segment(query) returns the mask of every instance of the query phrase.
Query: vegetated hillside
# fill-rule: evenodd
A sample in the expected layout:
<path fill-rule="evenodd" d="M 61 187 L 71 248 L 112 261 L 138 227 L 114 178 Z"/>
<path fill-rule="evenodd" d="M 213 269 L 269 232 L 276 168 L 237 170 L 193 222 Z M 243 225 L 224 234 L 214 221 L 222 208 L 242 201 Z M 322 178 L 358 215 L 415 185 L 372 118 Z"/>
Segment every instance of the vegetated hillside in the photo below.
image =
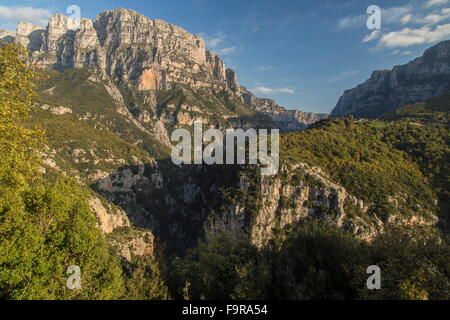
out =
<path fill-rule="evenodd" d="M 61 71 L 45 70 L 46 78 L 39 84 L 37 100 L 29 117 L 22 122 L 28 127 L 43 129 L 48 139 L 42 154 L 44 161 L 41 169 L 49 179 L 58 174 L 68 175 L 97 192 L 92 201 L 92 206 L 100 221 L 100 227 L 108 234 L 115 234 L 119 237 L 130 224 L 144 228 L 162 239 L 169 248 L 185 248 L 188 242 L 191 247 L 202 234 L 203 211 L 211 205 L 207 201 L 214 199 L 214 186 L 213 176 L 218 181 L 227 181 L 214 173 L 210 174 L 202 172 L 211 178 L 207 180 L 200 174 L 194 174 L 199 170 L 194 166 L 180 169 L 171 163 L 168 131 L 181 127 L 191 130 L 194 120 L 203 120 L 205 129 L 210 125 L 220 128 L 247 126 L 269 128 L 273 125 L 269 118 L 250 109 L 227 92 L 222 90 L 213 95 L 181 85 L 173 89 L 158 91 L 156 95 L 156 109 L 146 103 L 142 95 L 133 89 L 115 86 L 110 78 L 101 79 L 88 67 Z M 196 188 L 191 179 L 196 179 L 204 188 L 199 196 L 200 190 L 190 190 Z M 131 256 L 121 244 L 119 249 L 122 256 Z M 165 121 L 151 121 L 155 112 Z M 184 225 L 186 229 L 180 229 L 179 225 Z"/>
<path fill-rule="evenodd" d="M 414 161 L 419 165 L 422 171 L 431 183 L 439 197 L 440 213 L 448 236 L 450 224 L 450 203 L 450 161 L 449 133 L 450 107 L 450 94 L 446 94 L 426 101 L 403 107 L 393 112 L 384 115 L 381 119 L 385 121 L 394 121 L 391 126 L 390 130 L 386 130 L 387 141 L 392 144 L 398 149 L 404 151 Z"/>
<path fill-rule="evenodd" d="M 431 115 L 426 116 L 428 123 L 419 123 L 417 118 L 413 122 L 406 117 L 395 121 L 379 120 L 356 120 L 352 118 L 323 120 L 306 130 L 283 135 L 281 141 L 282 164 L 279 173 L 273 177 L 248 178 L 243 171 L 239 184 L 235 189 L 233 200 L 226 200 L 232 208 L 222 212 L 222 217 L 213 229 L 217 230 L 224 220 L 228 221 L 227 228 L 235 231 L 244 226 L 239 217 L 243 214 L 248 216 L 245 220 L 251 222 L 248 232 L 253 243 L 262 246 L 275 237 L 277 230 L 306 219 L 317 217 L 349 231 L 359 238 L 370 240 L 391 226 L 400 225 L 420 225 L 436 231 L 436 223 L 445 231 L 448 225 L 448 187 L 448 111 L 433 114 L 438 120 L 429 120 Z"/>
<path fill-rule="evenodd" d="M 389 191 L 399 193 L 406 192 L 405 187 L 422 198 L 423 208 L 433 203 L 431 194 L 424 189 L 432 189 L 439 199 L 440 212 L 442 220 L 449 220 L 444 215 L 448 214 L 449 184 L 449 123 L 450 95 L 446 94 L 426 101 L 406 106 L 385 115 L 379 120 L 368 121 L 362 120 L 356 121 L 351 118 L 323 121 L 307 131 L 291 135 L 300 137 L 299 145 L 293 157 L 313 161 L 330 170 L 332 176 L 355 193 L 363 195 L 365 198 L 380 204 L 385 201 L 379 201 L 385 196 L 392 195 Z M 304 143 L 316 150 L 304 152 L 302 148 Z M 380 192 L 374 192 L 370 185 L 380 188 Z M 288 159 L 293 150 L 287 150 Z M 370 176 L 370 172 L 374 172 L 373 181 Z M 319 142 L 314 147 L 313 142 Z"/>
<path fill-rule="evenodd" d="M 288 135 L 283 139 L 284 151 L 283 155 L 289 161 L 302 161 L 322 167 L 333 180 L 345 187 L 350 193 L 373 205 L 373 213 L 387 217 L 391 213 L 398 215 L 425 212 L 429 210 L 443 214 L 446 212 L 445 208 L 448 198 L 446 185 L 448 184 L 448 127 L 446 123 L 429 121 L 431 114 L 426 115 L 427 122 L 422 123 L 413 115 L 414 121 L 408 120 L 404 118 L 395 122 L 387 121 L 356 121 L 350 118 L 324 121 L 307 131 Z M 435 116 L 448 120 L 448 112 Z M 434 207 L 439 203 L 440 208 Z"/>
<path fill-rule="evenodd" d="M 437 195 L 416 163 L 386 140 L 386 131 L 394 125 L 379 121 L 375 122 L 356 121 L 351 119 L 324 120 L 309 130 L 283 135 L 280 152 L 283 162 L 280 172 L 274 177 L 261 177 L 253 172 L 257 167 L 234 168 L 227 166 L 185 166 L 178 168 L 170 162 L 169 148 L 154 138 L 155 134 L 151 126 L 133 116 L 134 109 L 152 111 L 127 89 L 118 89 L 108 79 L 100 80 L 87 69 L 70 69 L 62 72 L 54 70 L 41 87 L 37 103 L 27 125 L 44 129 L 48 137 L 48 144 L 44 153 L 44 167 L 50 174 L 56 170 L 77 178 L 84 185 L 89 186 L 103 198 L 122 209 L 132 224 L 150 231 L 170 249 L 181 251 L 193 246 L 206 233 L 226 228 L 234 235 L 250 234 L 254 243 L 261 246 L 271 240 L 275 230 L 308 217 L 318 217 L 350 230 L 361 238 L 370 239 L 383 231 L 385 225 L 408 223 L 430 225 L 434 224 L 438 210 L 434 203 Z M 181 105 L 190 103 L 201 106 L 202 111 L 209 106 L 196 96 L 177 95 L 170 91 L 163 91 L 158 95 L 158 103 L 169 119 L 175 119 Z M 218 102 L 218 107 L 227 106 L 229 95 L 225 93 L 211 98 Z M 211 122 L 222 123 L 219 127 L 226 126 L 228 119 L 215 113 Z M 122 228 L 124 223 L 113 223 L 109 231 Z M 191 127 L 174 120 L 172 127 Z M 166 105 L 176 106 L 172 112 Z M 221 175 L 231 177 L 224 180 Z"/>
<path fill-rule="evenodd" d="M 56 172 L 45 177 L 42 174 L 42 154 L 47 140 L 42 131 L 23 126 L 35 96 L 35 83 L 40 74 L 37 69 L 26 62 L 27 51 L 17 45 L 0 47 L 0 128 L 0 298 L 5 299 L 121 299 L 128 296 L 138 298 L 168 298 L 167 289 L 161 281 L 156 261 L 151 255 L 147 255 L 145 267 L 142 266 L 142 258 L 120 262 L 116 254 L 112 253 L 110 243 L 103 234 L 108 230 L 104 224 L 98 229 L 98 223 L 105 215 L 96 217 L 92 211 L 93 193 L 69 177 L 63 177 L 71 172 Z M 82 273 L 82 287 L 77 290 L 72 290 L 66 285 L 68 280 L 67 270 L 70 265 L 78 266 Z M 135 241 L 144 236 L 152 236 L 147 232 L 134 229 Z M 118 216 L 126 221 L 126 216 L 120 216 L 120 209 L 111 210 L 112 216 Z M 124 239 L 120 239 L 120 245 L 129 247 Z M 97 207 L 102 207 L 101 201 L 96 202 Z M 146 248 L 145 243 L 140 243 L 141 248 Z"/>
<path fill-rule="evenodd" d="M 192 128 L 193 121 L 202 120 L 209 127 L 272 128 L 274 118 L 298 129 L 298 124 L 273 102 L 255 98 L 237 83 L 236 72 L 226 68 L 217 55 L 204 51 L 201 39 L 165 22 L 150 20 L 130 10 L 120 9 L 102 13 L 97 23 L 85 18 L 80 31 L 67 30 L 67 19 L 59 15 L 52 17 L 47 30 L 34 30 L 37 39 L 18 33 L 17 40 L 30 48 L 32 58 L 57 70 L 45 69 L 49 77 L 38 86 L 38 96 L 28 118 L 19 120 L 30 130 L 42 128 L 48 138 L 43 146 L 30 144 L 4 127 L 1 142 L 7 156 L 0 163 L 3 168 L 35 168 L 34 173 L 49 184 L 34 190 L 33 181 L 26 181 L 24 173 L 5 177 L 19 180 L 19 185 L 4 183 L 7 214 L 14 218 L 11 199 L 26 206 L 16 223 L 2 225 L 3 257 L 11 257 L 0 271 L 1 297 L 76 298 L 166 298 L 170 295 L 177 298 L 274 298 L 285 299 L 354 298 L 448 299 L 448 247 L 437 227 L 438 222 L 445 231 L 448 194 L 448 109 L 429 113 L 428 107 L 419 112 L 402 111 L 383 120 L 358 121 L 351 118 L 323 120 L 307 130 L 281 136 L 281 169 L 276 176 L 261 177 L 257 166 L 173 165 L 170 159 L 169 134 L 176 127 Z M 93 289 L 76 294 L 67 291 L 62 280 L 66 261 L 58 260 L 57 248 L 67 250 L 71 264 L 86 260 Z M 380 265 L 388 280 L 380 293 L 365 291 L 366 267 L 372 264 Z M 14 143 L 24 151 L 38 150 L 43 161 L 14 162 Z M 24 232 L 31 228 L 30 250 L 11 240 L 14 228 Z M 102 262 L 96 270 L 84 255 L 95 244 Z M 88 240 L 72 247 L 80 227 Z M 8 98 L 17 86 L 8 84 L 0 94 Z M 104 270 L 111 272 L 103 285 L 96 275 Z M 28 292 L 27 279 L 26 274 L 38 287 Z M 34 261 L 45 264 L 38 271 L 30 268 Z M 21 181 L 31 185 L 31 191 L 22 192 Z M 271 112 L 272 119 L 258 112 L 258 107 Z M 61 213 L 61 219 L 51 220 L 53 209 Z M 313 121 L 322 116 L 295 114 Z M 73 177 L 78 184 L 62 180 L 61 176 Z M 8 283 L 11 271 L 21 274 Z M 108 252 L 108 243 L 120 260 Z M 33 214 L 45 223 L 34 223 Z M 78 215 L 88 222 L 83 223 L 75 219 Z M 54 291 L 46 292 L 49 282 Z M 51 277 L 53 270 L 58 276 L 56 280 Z M 68 242 L 57 242 L 67 236 Z M 54 255 L 46 257 L 46 249 Z"/>
<path fill-rule="evenodd" d="M 307 130 L 283 135 L 281 152 L 284 166 L 277 176 L 265 179 L 256 175 L 249 179 L 250 166 L 239 172 L 240 178 L 239 186 L 228 188 L 224 198 L 235 208 L 222 210 L 216 220 L 220 221 L 216 229 L 225 233 L 213 233 L 183 258 L 172 260 L 168 283 L 173 296 L 212 299 L 368 299 L 450 299 L 448 291 L 450 274 L 448 236 L 448 156 L 449 150 L 448 113 L 449 109 L 448 96 L 442 96 L 416 105 L 404 107 L 380 120 L 331 119 L 321 121 Z M 370 265 L 380 266 L 383 280 L 381 290 L 368 290 L 365 283 L 367 279 L 366 268 Z M 237 216 L 246 214 L 250 223 L 246 233 L 236 233 Z M 435 225 L 438 215 L 440 230 Z"/>

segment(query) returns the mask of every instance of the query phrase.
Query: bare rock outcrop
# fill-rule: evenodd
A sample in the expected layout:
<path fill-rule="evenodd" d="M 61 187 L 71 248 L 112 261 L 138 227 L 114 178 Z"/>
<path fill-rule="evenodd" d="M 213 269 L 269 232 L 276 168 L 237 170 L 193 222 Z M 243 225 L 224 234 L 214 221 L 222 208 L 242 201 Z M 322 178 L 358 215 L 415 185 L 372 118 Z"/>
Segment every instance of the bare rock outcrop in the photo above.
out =
<path fill-rule="evenodd" d="M 417 212 L 416 214 L 396 215 L 383 219 L 374 214 L 370 209 L 373 204 L 367 203 L 351 194 L 342 186 L 333 182 L 319 167 L 312 167 L 303 163 L 283 165 L 278 175 L 262 177 L 258 190 L 257 198 L 253 199 L 246 196 L 237 200 L 235 204 L 228 204 L 220 214 L 208 218 L 204 226 L 206 234 L 219 231 L 225 231 L 236 238 L 248 231 L 252 243 L 259 247 L 265 247 L 278 231 L 309 218 L 318 218 L 322 221 L 350 231 L 358 238 L 369 241 L 379 234 L 383 232 L 388 225 L 415 225 L 428 226 L 437 224 L 437 217 L 431 212 Z M 237 187 L 244 192 L 249 190 L 248 178 L 242 175 Z M 249 214 L 248 209 L 249 205 L 258 208 Z M 251 213 L 251 223 L 247 224 Z"/>

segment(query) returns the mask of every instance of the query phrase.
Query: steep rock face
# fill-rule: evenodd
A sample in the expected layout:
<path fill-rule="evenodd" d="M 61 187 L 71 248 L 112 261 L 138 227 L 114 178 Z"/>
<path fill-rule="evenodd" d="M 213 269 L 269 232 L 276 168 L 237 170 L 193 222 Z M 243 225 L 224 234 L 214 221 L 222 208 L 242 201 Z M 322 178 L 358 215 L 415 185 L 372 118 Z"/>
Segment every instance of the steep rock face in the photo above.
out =
<path fill-rule="evenodd" d="M 42 39 L 46 31 L 41 27 L 30 23 L 22 22 L 17 25 L 17 33 L 15 38 L 16 42 L 20 44 L 31 51 L 40 50 L 42 45 Z"/>
<path fill-rule="evenodd" d="M 279 178 L 271 179 L 264 178 L 261 190 L 261 198 L 266 200 L 256 217 L 251 234 L 253 243 L 259 246 L 263 246 L 274 237 L 274 232 L 277 227 L 281 229 L 309 217 L 320 217 L 322 221 L 334 224 L 339 227 L 343 227 L 350 230 L 358 237 L 369 240 L 378 233 L 382 226 L 382 222 L 376 219 L 368 223 L 361 219 L 349 221 L 345 206 L 347 202 L 359 208 L 365 214 L 368 209 L 364 202 L 350 195 L 343 187 L 332 182 L 324 176 L 319 168 L 310 168 L 302 163 L 290 168 L 287 182 Z M 293 183 L 292 178 L 297 170 L 304 174 L 305 179 Z M 308 178 L 314 182 L 308 182 Z"/>
<path fill-rule="evenodd" d="M 355 117 L 375 118 L 405 105 L 425 100 L 434 96 L 437 96 L 450 91 L 450 41 L 444 41 L 426 50 L 423 56 L 416 59 L 404 65 L 395 66 L 392 70 L 375 71 L 367 81 L 359 85 L 355 88 L 345 91 L 332 111 L 330 117 L 343 117 L 352 113 Z"/>
<path fill-rule="evenodd" d="M 277 232 L 293 224 L 299 223 L 303 220 L 314 217 L 319 218 L 323 221 L 345 229 L 353 233 L 355 237 L 369 241 L 382 232 L 390 225 L 415 225 L 428 226 L 437 224 L 437 217 L 431 212 L 427 212 L 425 216 L 420 210 L 415 214 L 397 214 L 382 219 L 370 211 L 373 204 L 366 203 L 351 194 L 342 186 L 334 182 L 318 167 L 312 167 L 303 163 L 284 165 L 276 176 L 261 177 L 257 185 L 253 184 L 255 178 L 247 176 L 248 172 L 241 175 L 237 185 L 239 196 L 233 200 L 221 214 L 208 217 L 204 225 L 206 234 L 223 230 L 227 231 L 232 236 L 237 237 L 245 233 L 249 234 L 252 243 L 260 248 L 267 245 L 270 240 L 274 239 Z"/>
<path fill-rule="evenodd" d="M 226 83 L 227 80 L 226 75 L 226 68 L 224 63 L 217 54 L 211 51 L 206 51 L 206 64 L 207 62 L 209 68 L 212 72 L 215 79 L 222 83 Z"/>
<path fill-rule="evenodd" d="M 123 227 L 129 227 L 130 223 L 124 211 L 117 208 L 106 208 L 98 198 L 90 198 L 89 204 L 91 209 L 96 215 L 99 221 L 99 226 L 103 233 L 108 234 L 114 231 L 115 229 Z"/>
<path fill-rule="evenodd" d="M 265 104 L 264 99 L 258 102 L 258 98 L 246 99 L 247 90 L 238 83 L 237 74 L 233 69 L 227 69 L 221 58 L 213 52 L 205 50 L 205 43 L 203 39 L 167 22 L 160 20 L 152 20 L 132 10 L 124 9 L 116 9 L 100 13 L 95 20 L 83 19 L 78 23 L 65 16 L 57 14 L 50 18 L 46 29 L 27 23 L 19 24 L 16 41 L 29 49 L 31 59 L 45 66 L 61 70 L 88 67 L 94 68 L 101 81 L 111 77 L 117 86 L 129 88 L 137 88 L 142 94 L 141 98 L 145 104 L 149 105 L 151 110 L 145 110 L 149 115 L 137 114 L 137 118 L 147 118 L 148 127 L 161 120 L 167 127 L 175 124 L 166 118 L 162 118 L 157 115 L 151 116 L 157 109 L 157 91 L 178 90 L 180 84 L 192 90 L 201 90 L 211 96 L 220 92 L 227 92 L 232 95 L 233 102 L 243 107 L 228 111 L 228 115 L 222 114 L 220 118 L 235 118 L 243 114 L 249 114 L 253 111 L 264 113 L 274 120 L 283 131 L 303 129 L 312 122 L 322 118 L 313 116 L 307 119 L 294 111 L 290 112 L 278 105 L 279 112 L 275 113 L 260 107 Z M 201 104 L 192 104 L 195 108 L 199 109 L 198 114 L 203 113 L 203 117 L 188 115 L 194 119 L 205 119 L 205 111 Z M 183 116 L 174 115 L 173 119 L 183 118 Z M 210 99 L 209 105 L 218 103 Z M 216 125 L 213 120 L 209 125 Z M 258 126 L 254 122 L 249 125 Z"/>
<path fill-rule="evenodd" d="M 152 256 L 155 249 L 154 235 L 149 231 L 140 230 L 132 227 L 126 213 L 120 208 L 111 204 L 103 204 L 99 198 L 93 197 L 89 201 L 90 208 L 96 216 L 98 220 L 100 230 L 107 236 L 112 247 L 115 248 L 119 256 L 123 259 L 130 262 L 132 261 L 133 256 L 142 256 L 147 255 Z"/>
<path fill-rule="evenodd" d="M 238 82 L 237 79 L 237 75 L 235 71 L 232 69 L 230 68 L 226 70 L 226 77 L 227 85 L 236 96 L 241 97 L 241 87 Z"/>
<path fill-rule="evenodd" d="M 220 168 L 199 165 L 180 168 L 161 163 L 158 165 L 123 168 L 97 182 L 97 191 L 110 201 L 125 209 L 133 224 L 150 230 L 164 242 L 169 250 L 183 251 L 195 245 L 198 239 L 218 231 L 225 231 L 237 238 L 247 233 L 255 246 L 263 247 L 276 237 L 278 232 L 290 226 L 311 218 L 318 218 L 322 221 L 350 231 L 358 238 L 369 241 L 392 225 L 403 225 L 432 226 L 437 223 L 437 217 L 432 211 L 425 211 L 412 203 L 413 211 L 404 213 L 401 208 L 401 199 L 404 195 L 390 198 L 391 204 L 399 208 L 395 214 L 383 216 L 375 215 L 376 204 L 366 202 L 350 193 L 341 185 L 335 182 L 320 168 L 301 163 L 284 164 L 276 176 L 258 176 L 259 168 L 250 166 L 242 168 L 226 166 Z"/>
<path fill-rule="evenodd" d="M 119 206 L 125 210 L 132 224 L 150 231 L 154 234 L 166 245 L 168 250 L 181 252 L 195 245 L 204 234 L 202 226 L 212 207 L 219 202 L 216 198 L 220 195 L 219 188 L 221 184 L 213 168 L 206 166 L 193 166 L 177 167 L 166 161 L 151 165 L 133 166 L 121 168 L 96 182 L 94 189 L 111 202 Z"/>
<path fill-rule="evenodd" d="M 70 18 L 58 14 L 50 17 L 46 30 L 29 24 L 19 24 L 17 43 L 18 42 L 28 47 L 34 60 L 44 65 L 58 69 L 88 66 L 95 66 L 103 75 L 112 76 L 119 83 L 127 83 L 139 86 L 140 90 L 153 90 L 154 86 L 145 85 L 145 73 L 147 69 L 155 70 L 169 82 L 183 82 L 183 71 L 187 70 L 193 74 L 206 73 L 206 56 L 204 42 L 200 37 L 191 34 L 176 26 L 160 20 L 152 20 L 132 10 L 122 9 L 117 9 L 100 13 L 95 21 L 88 19 L 81 19 L 78 29 Z M 30 46 L 30 38 L 37 30 L 44 34 Z M 198 86 L 202 85 L 200 80 Z"/>
<path fill-rule="evenodd" d="M 92 20 L 83 18 L 80 22 L 80 27 L 78 31 L 75 35 L 74 42 L 74 48 L 78 48 L 74 52 L 74 67 L 79 68 L 85 66 L 97 66 L 101 69 L 105 69 L 105 64 L 104 51 L 100 47 L 99 40 L 97 36 L 97 33 L 94 27 L 94 23 Z"/>

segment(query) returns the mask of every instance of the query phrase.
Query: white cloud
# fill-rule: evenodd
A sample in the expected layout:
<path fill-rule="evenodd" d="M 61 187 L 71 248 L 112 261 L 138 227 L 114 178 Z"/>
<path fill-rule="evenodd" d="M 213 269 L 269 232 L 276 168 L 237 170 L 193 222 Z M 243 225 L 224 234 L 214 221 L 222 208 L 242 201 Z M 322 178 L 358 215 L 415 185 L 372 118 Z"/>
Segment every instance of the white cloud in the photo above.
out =
<path fill-rule="evenodd" d="M 399 50 L 395 50 L 391 53 L 394 55 L 411 55 L 412 53 L 412 52 L 408 50 L 406 51 Z"/>
<path fill-rule="evenodd" d="M 413 17 L 413 15 L 412 14 L 408 14 L 406 15 L 400 19 L 400 20 L 402 24 L 406 24 L 410 22 Z"/>
<path fill-rule="evenodd" d="M 386 31 L 386 25 L 388 29 L 396 25 L 402 25 L 404 26 L 413 24 L 416 25 L 436 25 L 450 19 L 450 8 L 432 8 L 440 5 L 444 5 L 450 2 L 450 0 L 430 0 L 425 4 L 425 8 L 416 2 L 410 2 L 410 4 L 404 6 L 390 7 L 381 9 L 381 19 L 382 29 Z M 359 15 L 349 16 L 339 20 L 337 26 L 340 29 L 365 28 L 368 15 L 361 14 Z"/>
<path fill-rule="evenodd" d="M 212 36 L 208 36 L 208 35 L 202 32 L 198 34 L 201 37 L 205 40 L 205 44 L 207 48 L 213 50 L 218 48 L 224 41 L 226 37 L 222 32 L 219 32 Z"/>
<path fill-rule="evenodd" d="M 450 18 L 450 8 L 444 8 L 439 11 L 427 15 L 421 19 L 418 19 L 419 21 L 425 24 L 429 24 L 433 25 L 438 23 L 442 21 Z"/>
<path fill-rule="evenodd" d="M 349 71 L 345 71 L 332 78 L 325 81 L 323 82 L 326 83 L 333 83 L 344 80 L 350 77 L 359 73 L 359 71 L 357 70 L 353 70 Z"/>
<path fill-rule="evenodd" d="M 234 46 L 230 46 L 226 47 L 223 46 L 226 39 L 226 35 L 222 32 L 218 32 L 214 35 L 210 36 L 205 33 L 202 32 L 197 35 L 201 37 L 205 40 L 205 42 L 206 48 L 209 50 L 213 50 L 220 55 L 228 55 L 236 53 L 238 50 L 238 48 Z"/>
<path fill-rule="evenodd" d="M 295 90 L 291 89 L 293 88 L 286 87 L 274 88 L 261 86 L 257 86 L 252 90 L 251 91 L 256 94 L 267 94 L 265 95 L 272 94 L 278 94 L 282 93 L 287 94 L 295 94 Z"/>
<path fill-rule="evenodd" d="M 364 42 L 368 42 L 372 41 L 376 39 L 380 36 L 381 32 L 380 30 L 374 30 L 374 31 L 365 37 L 364 37 L 362 41 Z"/>
<path fill-rule="evenodd" d="M 441 9 L 437 9 L 426 12 L 422 9 L 420 10 L 416 10 L 416 12 L 421 12 L 421 15 L 413 14 L 408 14 L 404 16 L 400 19 L 401 24 L 405 25 L 408 24 L 434 25 L 450 18 L 450 8 L 443 8 Z"/>
<path fill-rule="evenodd" d="M 367 17 L 366 15 L 359 15 L 355 16 L 350 16 L 340 19 L 337 26 L 340 29 L 347 29 L 355 27 L 359 27 L 364 26 L 366 21 Z"/>
<path fill-rule="evenodd" d="M 408 13 L 400 18 L 400 23 L 404 25 L 409 23 L 427 25 L 434 25 L 445 20 L 450 19 L 450 8 L 444 8 L 440 9 L 428 10 L 427 12 L 419 8 L 415 8 L 412 13 Z M 383 20 L 384 16 L 382 14 L 382 21 L 387 23 L 387 24 L 391 23 L 395 23 L 399 17 L 395 14 L 391 14 L 391 16 Z M 422 14 L 417 14 L 419 12 Z"/>
<path fill-rule="evenodd" d="M 430 0 L 425 3 L 425 7 L 431 7 L 435 6 L 444 5 L 448 3 L 450 1 L 448 0 Z"/>
<path fill-rule="evenodd" d="M 25 7 L 15 6 L 10 7 L 4 6 L 0 6 L 0 21 L 5 25 L 15 25 L 20 22 L 28 22 L 43 26 L 47 26 L 48 19 L 52 14 L 50 9 L 42 8 Z"/>
<path fill-rule="evenodd" d="M 218 54 L 222 55 L 226 55 L 233 54 L 237 52 L 237 48 L 234 46 L 230 46 L 232 47 L 228 47 L 222 48 L 218 50 Z"/>
<path fill-rule="evenodd" d="M 382 30 L 373 32 L 363 38 L 362 42 L 369 42 L 378 39 L 377 46 L 368 50 L 375 52 L 384 49 L 389 49 L 407 47 L 415 45 L 428 44 L 447 39 L 450 37 L 450 8 L 433 8 L 433 7 L 450 3 L 450 0 L 430 0 L 425 3 L 425 7 L 417 2 L 412 2 L 408 5 L 382 9 L 381 20 L 382 18 Z M 348 17 L 340 20 L 339 26 L 344 27 L 354 27 L 356 23 L 360 24 L 360 28 L 365 27 L 363 24 L 367 16 L 363 15 L 358 18 L 358 16 Z M 394 51 L 393 54 L 409 54 L 408 51 Z"/>
<path fill-rule="evenodd" d="M 260 66 L 255 67 L 256 70 L 262 71 L 266 71 L 273 70 L 275 67 L 271 65 L 266 66 L 262 65 Z"/>
<path fill-rule="evenodd" d="M 405 28 L 401 30 L 388 33 L 382 36 L 377 46 L 377 47 L 382 48 L 386 48 L 407 47 L 409 46 L 430 43 L 443 40 L 450 36 L 450 24 L 436 26 L 433 30 L 431 26 L 426 26 L 417 29 Z"/>

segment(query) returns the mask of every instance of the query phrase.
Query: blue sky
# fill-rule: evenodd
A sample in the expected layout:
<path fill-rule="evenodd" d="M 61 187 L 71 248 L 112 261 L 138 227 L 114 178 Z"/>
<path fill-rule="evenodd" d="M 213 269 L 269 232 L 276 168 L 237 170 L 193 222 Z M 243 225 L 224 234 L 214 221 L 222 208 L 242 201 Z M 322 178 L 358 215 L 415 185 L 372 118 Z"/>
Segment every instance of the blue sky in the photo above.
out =
<path fill-rule="evenodd" d="M 50 14 L 65 13 L 68 6 L 75 5 L 80 7 L 82 17 L 93 18 L 101 11 L 121 7 L 133 9 L 153 19 L 162 19 L 182 27 L 190 32 L 204 36 L 209 48 L 219 53 L 229 67 L 235 68 L 240 83 L 254 92 L 257 96 L 272 98 L 287 108 L 318 112 L 328 112 L 333 108 L 342 92 L 366 80 L 374 69 L 391 69 L 393 65 L 405 63 L 422 54 L 425 49 L 442 40 L 450 39 L 450 0 L 294 0 L 161 0 L 139 1 L 98 0 L 92 1 L 79 0 L 61 1 L 52 0 L 6 1 L 0 0 L 0 27 L 14 29 L 17 21 L 27 21 L 43 25 Z M 368 16 L 366 12 L 369 5 L 378 5 L 381 9 L 381 30 L 369 30 L 365 24 Z"/>

